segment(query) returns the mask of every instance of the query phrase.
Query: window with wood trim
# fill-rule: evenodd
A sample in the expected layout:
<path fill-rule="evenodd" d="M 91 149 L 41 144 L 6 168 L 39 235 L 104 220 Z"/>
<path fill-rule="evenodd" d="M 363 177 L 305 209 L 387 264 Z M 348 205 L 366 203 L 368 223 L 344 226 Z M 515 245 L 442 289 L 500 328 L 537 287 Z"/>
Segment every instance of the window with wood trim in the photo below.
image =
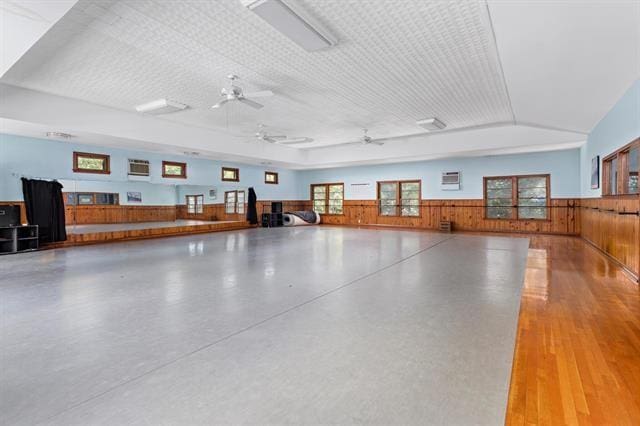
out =
<path fill-rule="evenodd" d="M 278 184 L 278 174 L 277 172 L 273 172 L 265 171 L 265 183 L 268 184 Z"/>
<path fill-rule="evenodd" d="M 204 210 L 203 206 L 204 202 L 204 195 L 186 195 L 186 199 L 187 211 L 188 214 L 202 214 Z"/>
<path fill-rule="evenodd" d="M 110 156 L 105 154 L 101 154 L 78 152 L 73 152 L 73 171 L 77 173 L 87 173 L 106 174 L 110 174 Z"/>
<path fill-rule="evenodd" d="M 549 218 L 548 209 L 550 202 L 549 191 L 550 175 L 526 175 L 522 176 L 484 177 L 484 193 L 485 215 L 487 219 L 545 220 Z"/>
<path fill-rule="evenodd" d="M 225 191 L 225 214 L 245 214 L 245 191 L 241 190 L 235 190 L 233 191 Z"/>
<path fill-rule="evenodd" d="M 639 138 L 614 153 L 609 155 L 603 159 L 602 170 L 603 183 L 602 188 L 603 195 L 610 196 L 639 194 L 639 188 L 640 154 L 640 138 Z"/>
<path fill-rule="evenodd" d="M 239 169 L 237 168 L 222 167 L 221 177 L 222 181 L 240 182 L 238 181 L 240 180 L 239 173 Z"/>
<path fill-rule="evenodd" d="M 311 184 L 311 195 L 313 210 L 321 214 L 338 215 L 343 214 L 344 190 L 344 183 L 329 183 L 327 184 Z"/>
<path fill-rule="evenodd" d="M 415 217 L 420 216 L 421 181 L 417 180 L 411 180 L 409 181 L 388 181 L 378 182 L 378 193 L 379 215 L 384 216 L 398 216 Z"/>
<path fill-rule="evenodd" d="M 179 162 L 163 161 L 162 164 L 162 178 L 178 178 L 187 179 L 187 164 Z"/>

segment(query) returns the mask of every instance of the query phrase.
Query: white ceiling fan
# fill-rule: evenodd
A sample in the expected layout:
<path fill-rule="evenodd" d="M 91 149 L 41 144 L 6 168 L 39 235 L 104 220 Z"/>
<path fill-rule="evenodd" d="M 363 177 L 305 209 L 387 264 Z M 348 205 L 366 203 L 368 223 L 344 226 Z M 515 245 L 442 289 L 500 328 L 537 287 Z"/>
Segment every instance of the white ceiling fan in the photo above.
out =
<path fill-rule="evenodd" d="M 363 129 L 364 134 L 363 135 L 357 142 L 352 142 L 354 143 L 358 143 L 358 142 L 364 145 L 371 145 L 369 144 L 378 145 L 383 145 L 382 139 L 374 139 L 369 136 L 368 135 L 368 129 L 364 128 L 366 129 Z"/>
<path fill-rule="evenodd" d="M 265 90 L 256 92 L 244 93 L 242 88 L 236 85 L 236 81 L 240 78 L 236 75 L 232 74 L 228 76 L 230 83 L 230 87 L 221 89 L 221 100 L 210 108 L 216 109 L 231 101 L 237 101 L 252 108 L 259 109 L 263 107 L 263 105 L 250 99 L 251 98 L 269 97 L 273 95 L 273 92 L 269 90 Z"/>
<path fill-rule="evenodd" d="M 256 140 L 271 143 L 275 143 L 285 145 L 290 145 L 313 142 L 313 138 L 303 137 L 288 137 L 285 135 L 273 135 L 269 134 L 266 130 L 266 125 L 262 124 L 258 124 L 258 132 L 255 134 Z"/>

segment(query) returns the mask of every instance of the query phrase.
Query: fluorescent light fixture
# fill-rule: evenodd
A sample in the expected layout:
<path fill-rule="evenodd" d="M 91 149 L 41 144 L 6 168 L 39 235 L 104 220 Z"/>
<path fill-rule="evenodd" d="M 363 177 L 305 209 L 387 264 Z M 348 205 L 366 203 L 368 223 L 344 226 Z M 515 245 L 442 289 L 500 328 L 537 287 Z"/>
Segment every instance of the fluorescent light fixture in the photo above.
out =
<path fill-rule="evenodd" d="M 177 102 L 166 99 L 159 99 L 154 101 L 140 105 L 135 107 L 138 112 L 152 114 L 163 114 L 183 110 L 188 107 L 187 105 Z"/>
<path fill-rule="evenodd" d="M 445 124 L 436 118 L 428 118 L 430 119 L 425 119 L 417 121 L 416 124 L 428 130 L 429 131 L 435 131 L 444 129 L 446 126 Z"/>
<path fill-rule="evenodd" d="M 50 138 L 54 138 L 69 139 L 74 137 L 75 136 L 67 133 L 59 132 L 48 132 L 47 131 L 46 136 Z"/>
<path fill-rule="evenodd" d="M 307 51 L 315 51 L 332 46 L 337 45 L 337 39 L 318 21 L 313 17 L 307 13 L 293 0 L 242 0 L 243 5 L 256 14 L 275 28 Z"/>

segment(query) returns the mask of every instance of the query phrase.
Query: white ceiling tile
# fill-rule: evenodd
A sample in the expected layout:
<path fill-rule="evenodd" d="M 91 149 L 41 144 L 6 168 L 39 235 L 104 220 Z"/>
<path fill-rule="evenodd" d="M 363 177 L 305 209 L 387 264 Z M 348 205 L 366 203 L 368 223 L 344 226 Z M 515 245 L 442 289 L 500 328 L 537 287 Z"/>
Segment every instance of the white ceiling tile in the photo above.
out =
<path fill-rule="evenodd" d="M 190 105 L 191 110 L 162 117 L 167 120 L 250 135 L 260 122 L 289 135 L 313 137 L 317 144 L 344 142 L 359 137 L 364 126 L 376 137 L 410 134 L 420 130 L 414 123 L 419 119 L 434 116 L 445 122 L 450 129 L 512 120 L 512 114 L 483 2 L 461 2 L 308 0 L 300 3 L 339 37 L 339 45 L 327 50 L 309 54 L 234 0 L 208 1 L 105 1 L 81 0 L 2 80 L 19 86 L 127 110 L 138 104 L 165 96 Z M 208 108 L 216 102 L 229 73 L 239 74 L 245 91 L 268 89 L 275 93 L 274 98 L 264 99 L 265 108 L 257 112 L 234 104 L 232 108 L 213 111 Z"/>

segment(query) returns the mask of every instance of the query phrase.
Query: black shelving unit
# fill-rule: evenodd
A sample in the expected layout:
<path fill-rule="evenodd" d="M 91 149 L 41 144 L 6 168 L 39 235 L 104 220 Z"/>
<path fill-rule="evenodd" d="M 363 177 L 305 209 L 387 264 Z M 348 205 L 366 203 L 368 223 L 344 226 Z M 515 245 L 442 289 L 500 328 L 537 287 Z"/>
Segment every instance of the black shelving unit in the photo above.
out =
<path fill-rule="evenodd" d="M 263 213 L 261 217 L 261 223 L 262 227 L 279 227 L 283 226 L 283 213 Z"/>
<path fill-rule="evenodd" d="M 0 227 L 0 254 L 10 254 L 36 250 L 39 248 L 38 237 L 38 225 L 25 225 L 23 226 Z"/>

